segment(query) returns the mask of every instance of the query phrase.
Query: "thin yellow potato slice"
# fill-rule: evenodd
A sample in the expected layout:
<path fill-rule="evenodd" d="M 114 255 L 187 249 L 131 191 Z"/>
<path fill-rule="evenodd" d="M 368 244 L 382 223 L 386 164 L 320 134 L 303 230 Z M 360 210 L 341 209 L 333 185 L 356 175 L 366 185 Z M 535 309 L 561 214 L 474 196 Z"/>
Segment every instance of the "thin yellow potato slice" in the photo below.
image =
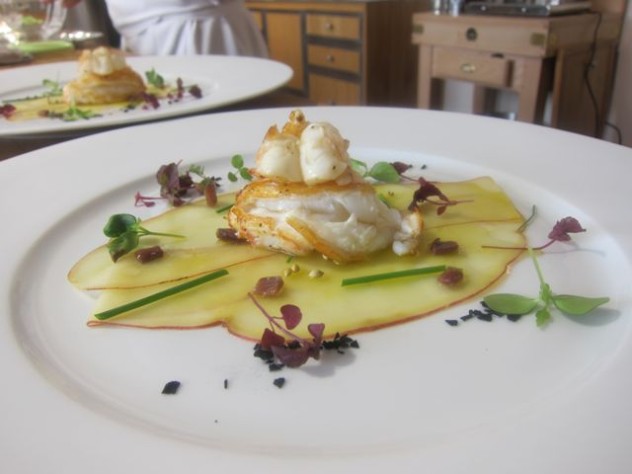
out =
<path fill-rule="evenodd" d="M 522 254 L 521 250 L 485 249 L 482 245 L 513 247 L 524 247 L 526 238 L 517 229 L 524 220 L 505 194 L 488 177 L 461 183 L 442 183 L 440 187 L 452 200 L 470 201 L 449 208 L 443 215 L 437 216 L 435 206 L 423 205 L 426 227 L 420 253 L 413 257 L 397 257 L 388 250 L 375 254 L 370 260 L 346 265 L 337 265 L 318 256 L 295 257 L 290 264 L 299 266 L 301 270 L 285 278 L 285 289 L 276 297 L 257 299 L 271 314 L 278 315 L 282 304 L 295 304 L 303 310 L 303 323 L 294 331 L 308 337 L 306 329 L 309 323 L 324 323 L 326 335 L 366 331 L 421 317 L 480 294 L 505 275 L 507 267 Z M 255 259 L 234 259 L 227 276 L 169 298 L 104 321 L 90 318 L 89 325 L 121 325 L 151 328 L 193 328 L 224 324 L 230 332 L 248 339 L 257 340 L 268 323 L 248 296 L 260 277 L 282 275 L 290 265 L 285 255 L 259 251 L 268 256 Z M 434 265 L 447 265 L 463 269 L 465 279 L 455 286 L 447 287 L 437 281 L 437 275 L 416 276 L 345 287 L 341 286 L 342 279 Z M 174 285 L 167 283 L 139 288 L 119 289 L 117 271 L 107 275 L 116 283 L 107 285 L 110 289 L 102 292 L 94 309 L 95 314 Z M 377 186 L 391 205 L 407 206 L 415 187 L 401 185 Z M 435 238 L 458 241 L 459 253 L 443 256 L 432 255 L 428 249 Z M 226 254 L 243 250 L 248 247 L 236 245 L 227 249 L 227 244 L 217 243 Z M 310 270 L 321 270 L 324 276 L 314 279 L 309 277 Z M 165 231 L 183 233 L 182 229 L 163 227 Z M 120 266 L 118 262 L 107 265 L 110 269 Z"/>
<path fill-rule="evenodd" d="M 233 265 L 237 263 L 270 256 L 269 252 L 243 245 L 232 245 L 218 242 L 215 233 L 218 228 L 227 226 L 224 214 L 206 206 L 203 201 L 193 204 L 170 210 L 154 218 L 143 221 L 142 225 L 152 231 L 157 232 L 185 235 L 185 238 L 147 236 L 141 238 L 142 247 L 160 245 L 166 253 L 164 258 L 143 265 L 136 261 L 133 253 L 123 256 L 114 265 L 105 245 L 96 249 L 85 256 L 71 268 L 68 278 L 71 283 L 82 290 L 94 290 L 110 288 L 126 288 L 139 287 L 179 280 Z M 232 195 L 222 200 L 232 202 Z"/>
<path fill-rule="evenodd" d="M 277 315 L 282 304 L 294 304 L 303 309 L 304 321 L 296 331 L 304 333 L 308 323 L 325 322 L 326 334 L 353 333 L 377 328 L 423 316 L 479 294 L 504 275 L 507 266 L 523 252 L 516 250 L 480 249 L 483 244 L 514 246 L 524 245 L 524 238 L 516 231 L 517 223 L 505 223 L 467 224 L 437 229 L 427 232 L 425 247 L 436 238 L 447 240 L 457 239 L 461 247 L 456 255 L 437 256 L 426 253 L 413 257 L 397 257 L 386 250 L 369 261 L 340 266 L 316 256 L 294 258 L 291 265 L 298 265 L 301 270 L 285 278 L 285 288 L 279 296 L 259 300 L 270 312 Z M 249 339 L 258 339 L 267 322 L 247 296 L 261 276 L 282 275 L 289 265 L 285 256 L 274 255 L 267 258 L 235 265 L 229 269 L 229 275 L 199 287 L 103 322 L 91 318 L 90 325 L 117 324 L 144 327 L 192 328 L 223 324 L 233 333 Z M 465 276 L 464 281 L 453 287 L 446 287 L 437 281 L 437 275 L 418 276 L 345 287 L 341 285 L 343 279 L 366 275 L 435 265 L 447 265 L 462 268 Z M 124 290 L 109 290 L 102 292 L 94 311 L 99 312 L 148 295 L 171 285 L 162 285 L 152 287 Z M 310 270 L 321 270 L 324 276 L 314 279 L 309 277 Z"/>

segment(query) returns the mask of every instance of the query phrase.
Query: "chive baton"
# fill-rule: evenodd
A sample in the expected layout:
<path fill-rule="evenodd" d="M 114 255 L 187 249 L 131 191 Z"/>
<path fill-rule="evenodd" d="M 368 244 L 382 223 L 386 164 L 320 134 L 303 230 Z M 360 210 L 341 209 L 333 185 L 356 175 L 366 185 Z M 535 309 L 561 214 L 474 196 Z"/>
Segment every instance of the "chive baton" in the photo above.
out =
<path fill-rule="evenodd" d="M 429 274 L 441 272 L 446 269 L 446 265 L 439 265 L 437 266 L 425 267 L 393 272 L 369 275 L 354 278 L 342 279 L 342 286 L 348 286 L 357 284 L 361 284 L 384 280 L 404 277 Z"/>
<path fill-rule="evenodd" d="M 121 314 L 155 302 L 168 297 L 198 286 L 205 283 L 229 274 L 226 269 L 222 269 L 166 289 L 136 300 L 93 315 L 97 320 L 105 320 Z"/>

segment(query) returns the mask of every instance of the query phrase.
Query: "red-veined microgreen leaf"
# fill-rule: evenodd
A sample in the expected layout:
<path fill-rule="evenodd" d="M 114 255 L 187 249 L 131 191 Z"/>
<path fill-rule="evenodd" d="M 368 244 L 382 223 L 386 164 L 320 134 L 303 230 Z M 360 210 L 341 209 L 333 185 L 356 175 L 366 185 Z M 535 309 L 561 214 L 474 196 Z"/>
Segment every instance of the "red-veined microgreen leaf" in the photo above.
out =
<path fill-rule="evenodd" d="M 521 295 L 504 293 L 503 293 L 489 295 L 484 297 L 483 300 L 488 307 L 494 311 L 504 314 L 523 315 L 530 313 L 536 308 L 540 299 L 527 297 Z"/>
<path fill-rule="evenodd" d="M 600 306 L 607 303 L 610 299 L 607 297 L 587 297 L 571 295 L 554 295 L 552 298 L 554 305 L 562 312 L 573 315 L 583 315 L 588 313 Z"/>

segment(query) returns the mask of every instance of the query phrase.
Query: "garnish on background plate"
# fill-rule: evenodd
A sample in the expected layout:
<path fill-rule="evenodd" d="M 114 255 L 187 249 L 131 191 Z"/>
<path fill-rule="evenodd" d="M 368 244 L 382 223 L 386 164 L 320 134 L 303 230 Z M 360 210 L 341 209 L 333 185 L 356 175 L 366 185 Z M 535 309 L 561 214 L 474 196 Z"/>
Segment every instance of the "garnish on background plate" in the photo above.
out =
<path fill-rule="evenodd" d="M 73 122 L 95 119 L 115 111 L 126 112 L 141 108 L 147 110 L 158 109 L 163 104 L 171 105 L 180 102 L 188 95 L 199 100 L 203 95 L 201 88 L 196 84 L 184 85 L 182 79 L 178 78 L 175 84 L 168 84 L 162 75 L 153 69 L 145 72 L 148 87 L 146 91 L 123 102 L 83 105 L 79 106 L 71 100 L 66 100 L 63 93 L 64 84 L 58 81 L 46 78 L 41 82 L 45 90 L 39 94 L 15 98 L 0 102 L 0 116 L 11 121 L 20 121 L 44 118 Z"/>

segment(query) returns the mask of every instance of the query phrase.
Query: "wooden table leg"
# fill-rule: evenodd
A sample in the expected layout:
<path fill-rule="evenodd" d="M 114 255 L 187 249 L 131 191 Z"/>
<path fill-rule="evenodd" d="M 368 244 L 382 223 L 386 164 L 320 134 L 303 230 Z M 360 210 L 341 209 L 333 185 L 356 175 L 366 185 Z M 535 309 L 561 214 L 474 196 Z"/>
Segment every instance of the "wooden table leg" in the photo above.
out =
<path fill-rule="evenodd" d="M 543 60 L 539 58 L 523 58 L 521 62 L 522 75 L 520 79 L 520 86 L 518 90 L 519 100 L 517 120 L 532 123 L 541 123 L 543 118 L 543 114 L 546 97 L 548 90 L 547 85 L 543 79 Z"/>
<path fill-rule="evenodd" d="M 419 108 L 430 109 L 432 104 L 433 81 L 432 76 L 432 47 L 424 45 L 419 46 L 418 76 L 417 103 Z"/>

